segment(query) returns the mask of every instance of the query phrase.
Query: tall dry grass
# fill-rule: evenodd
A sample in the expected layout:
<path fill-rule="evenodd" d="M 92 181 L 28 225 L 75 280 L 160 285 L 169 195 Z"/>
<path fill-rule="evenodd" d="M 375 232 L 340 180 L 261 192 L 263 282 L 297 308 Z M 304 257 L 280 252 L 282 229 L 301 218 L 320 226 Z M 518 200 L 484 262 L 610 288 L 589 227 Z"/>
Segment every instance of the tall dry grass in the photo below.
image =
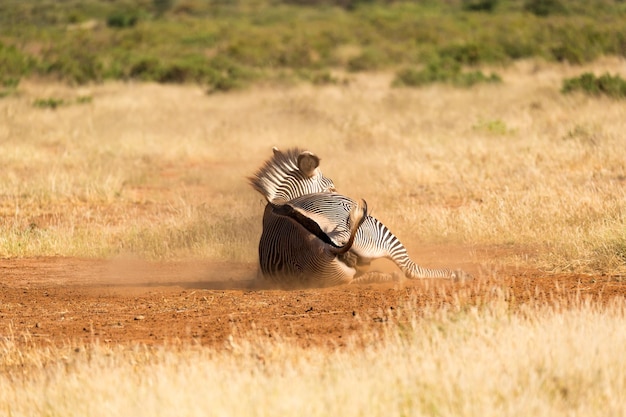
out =
<path fill-rule="evenodd" d="M 96 346 L 43 349 L 18 349 L 10 340 L 0 343 L 0 414 L 16 417 L 38 415 L 61 416 L 273 416 L 277 415 L 408 416 L 434 415 L 445 416 L 618 416 L 626 413 L 623 395 L 626 389 L 626 357 L 623 353 L 626 337 L 624 299 L 616 299 L 605 307 L 579 299 L 570 301 L 570 308 L 528 306 L 513 312 L 500 291 L 481 307 L 464 308 L 462 304 L 452 304 L 447 311 L 436 306 L 417 313 L 410 305 L 358 336 L 348 347 L 330 351 L 323 348 L 298 348 L 285 339 L 260 335 L 232 339 L 223 350 L 210 350 L 195 346 L 173 346 L 150 349 Z"/>
<path fill-rule="evenodd" d="M 348 86 L 274 88 L 270 86 L 224 95 L 208 95 L 198 87 L 114 83 L 73 89 L 57 85 L 24 83 L 17 94 L 0 101 L 0 257 L 51 255 L 106 257 L 128 253 L 149 258 L 197 257 L 254 262 L 263 204 L 244 179 L 270 155 L 271 146 L 308 148 L 321 156 L 324 172 L 334 179 L 340 191 L 356 198 L 365 198 L 374 214 L 382 220 L 411 248 L 437 243 L 481 247 L 508 247 L 514 255 L 494 261 L 558 271 L 625 273 L 626 256 L 626 163 L 624 104 L 620 101 L 559 93 L 562 79 L 586 71 L 624 73 L 624 60 L 607 59 L 586 67 L 559 66 L 537 62 L 521 62 L 500 70 L 504 83 L 464 89 L 438 85 L 417 89 L 391 89 L 389 74 L 355 76 Z M 34 100 L 51 97 L 68 103 L 53 110 L 33 107 Z"/>

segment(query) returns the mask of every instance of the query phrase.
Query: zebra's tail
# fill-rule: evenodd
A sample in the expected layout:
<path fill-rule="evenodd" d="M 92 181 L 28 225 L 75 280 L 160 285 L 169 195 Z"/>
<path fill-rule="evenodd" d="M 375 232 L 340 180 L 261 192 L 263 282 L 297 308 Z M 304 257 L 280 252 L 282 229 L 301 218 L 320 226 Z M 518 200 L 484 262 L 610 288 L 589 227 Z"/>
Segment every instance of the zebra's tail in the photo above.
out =
<path fill-rule="evenodd" d="M 351 209 L 349 214 L 349 218 L 350 236 L 348 240 L 345 244 L 338 248 L 331 250 L 336 255 L 341 255 L 346 253 L 351 249 L 355 239 L 357 231 L 367 217 L 368 215 L 368 210 L 366 201 L 362 199 L 361 202 L 357 202 Z"/>

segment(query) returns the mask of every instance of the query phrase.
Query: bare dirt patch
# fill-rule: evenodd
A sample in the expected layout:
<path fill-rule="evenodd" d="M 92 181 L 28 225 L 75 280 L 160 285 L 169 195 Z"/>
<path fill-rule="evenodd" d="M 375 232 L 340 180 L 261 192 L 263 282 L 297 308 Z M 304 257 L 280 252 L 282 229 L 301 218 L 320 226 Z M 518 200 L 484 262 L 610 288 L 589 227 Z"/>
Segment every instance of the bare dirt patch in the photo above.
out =
<path fill-rule="evenodd" d="M 149 344 L 197 343 L 219 348 L 225 345 L 230 335 L 254 332 L 266 337 L 290 338 L 302 345 L 342 346 L 354 332 L 384 324 L 388 317 L 409 306 L 419 311 L 424 308 L 462 308 L 483 303 L 498 296 L 507 301 L 510 308 L 530 304 L 550 304 L 564 306 L 585 298 L 601 303 L 626 295 L 626 280 L 618 277 L 579 275 L 549 275 L 527 270 L 480 272 L 476 266 L 464 266 L 477 276 L 472 282 L 425 280 L 388 284 L 350 285 L 333 288 L 289 291 L 251 289 L 250 284 L 256 272 L 255 264 L 186 261 L 155 263 L 129 260 L 91 260 L 51 257 L 3 260 L 0 266 L 0 337 L 36 345 L 113 344 Z"/>

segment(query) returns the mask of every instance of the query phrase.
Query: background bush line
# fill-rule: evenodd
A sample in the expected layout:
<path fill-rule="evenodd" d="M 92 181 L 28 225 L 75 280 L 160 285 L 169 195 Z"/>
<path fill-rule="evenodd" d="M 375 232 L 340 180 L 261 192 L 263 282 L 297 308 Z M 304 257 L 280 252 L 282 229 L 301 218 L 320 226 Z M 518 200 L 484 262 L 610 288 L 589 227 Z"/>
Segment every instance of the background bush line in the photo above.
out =
<path fill-rule="evenodd" d="M 337 81 L 328 73 L 331 68 L 350 71 L 397 70 L 399 79 L 423 70 L 421 82 L 438 82 L 439 75 L 427 74 L 433 69 L 458 66 L 471 67 L 488 64 L 505 64 L 513 60 L 530 57 L 581 64 L 603 55 L 626 56 L 626 2 L 610 0 L 454 0 L 447 2 L 432 1 L 346 0 L 114 0 L 58 1 L 50 0 L 8 0 L 0 4 L 0 82 L 4 85 L 31 75 L 48 77 L 78 84 L 109 79 L 132 79 L 170 83 L 191 82 L 206 84 L 213 90 L 227 90 L 245 85 L 251 81 L 299 79 L 321 83 Z M 493 80 L 474 71 L 474 81 Z"/>

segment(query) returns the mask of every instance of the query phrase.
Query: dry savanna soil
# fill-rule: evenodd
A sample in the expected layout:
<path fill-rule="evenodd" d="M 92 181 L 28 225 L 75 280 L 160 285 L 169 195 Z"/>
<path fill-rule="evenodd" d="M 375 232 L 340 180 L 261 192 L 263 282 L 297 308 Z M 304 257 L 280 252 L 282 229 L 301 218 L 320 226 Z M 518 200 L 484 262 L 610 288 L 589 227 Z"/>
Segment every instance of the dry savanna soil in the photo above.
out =
<path fill-rule="evenodd" d="M 418 257 L 436 263 L 442 256 L 470 260 L 462 265 L 475 276 L 472 281 L 421 280 L 287 291 L 257 288 L 253 284 L 257 266 L 249 263 L 218 263 L 193 261 L 149 262 L 129 259 L 103 260 L 51 257 L 4 260 L 0 266 L 0 319 L 3 324 L 0 335 L 25 344 L 64 346 L 96 343 L 122 345 L 195 343 L 220 349 L 227 344 L 230 335 L 258 334 L 264 337 L 289 339 L 303 346 L 341 347 L 359 330 L 380 326 L 406 308 L 419 312 L 429 308 L 465 308 L 476 306 L 498 297 L 512 310 L 522 306 L 548 304 L 562 307 L 587 298 L 602 304 L 614 297 L 626 295 L 626 282 L 620 277 L 581 275 L 558 275 L 519 269 L 487 271 L 476 260 L 476 249 L 433 247 L 419 250 Z M 378 267 L 385 269 L 393 266 L 384 264 Z M 482 251 L 483 255 L 498 256 Z"/>

